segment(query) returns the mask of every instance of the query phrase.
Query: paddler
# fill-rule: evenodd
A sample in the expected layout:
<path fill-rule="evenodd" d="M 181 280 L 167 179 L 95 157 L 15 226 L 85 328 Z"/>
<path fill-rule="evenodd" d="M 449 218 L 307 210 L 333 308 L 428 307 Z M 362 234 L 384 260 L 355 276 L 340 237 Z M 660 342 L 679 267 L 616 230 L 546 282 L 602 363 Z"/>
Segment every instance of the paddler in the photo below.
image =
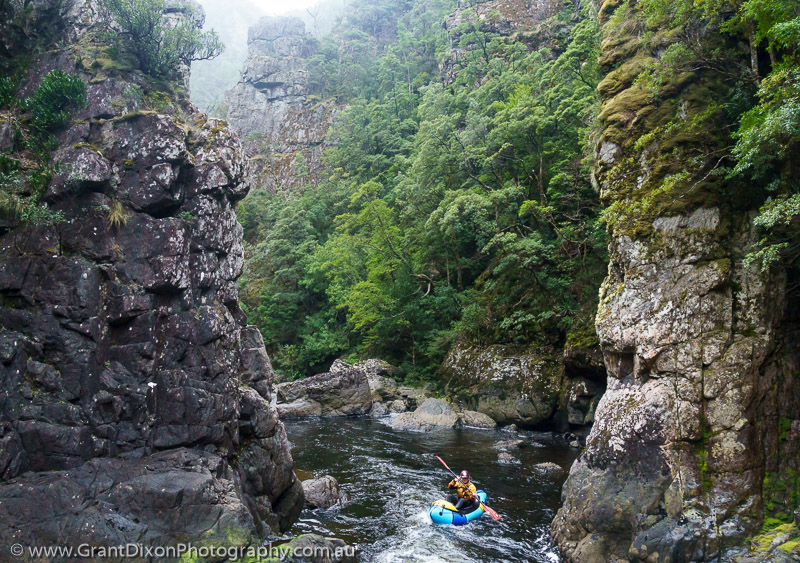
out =
<path fill-rule="evenodd" d="M 456 495 L 448 495 L 447 501 L 455 505 L 456 509 L 461 513 L 470 512 L 475 509 L 475 505 L 478 501 L 477 490 L 474 484 L 470 480 L 469 472 L 466 470 L 462 470 L 459 478 L 454 478 L 448 485 L 448 489 L 456 489 Z"/>

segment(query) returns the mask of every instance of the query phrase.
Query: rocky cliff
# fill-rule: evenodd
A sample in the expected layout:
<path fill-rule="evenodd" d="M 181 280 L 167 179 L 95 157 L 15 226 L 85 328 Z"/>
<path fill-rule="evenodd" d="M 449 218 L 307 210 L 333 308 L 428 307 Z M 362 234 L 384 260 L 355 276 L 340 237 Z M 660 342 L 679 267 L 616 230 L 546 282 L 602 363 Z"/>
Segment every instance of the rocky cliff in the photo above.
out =
<path fill-rule="evenodd" d="M 336 112 L 335 100 L 321 99 L 311 93 L 305 59 L 313 53 L 313 40 L 305 30 L 305 24 L 298 18 L 266 17 L 250 28 L 248 34 L 248 56 L 240 82 L 226 94 L 227 118 L 242 139 L 251 164 L 251 179 L 254 188 L 267 190 L 271 192 L 301 187 L 305 184 L 316 185 L 322 168 L 321 156 L 325 147 L 325 138 Z"/>
<path fill-rule="evenodd" d="M 599 404 L 586 448 L 573 466 L 563 492 L 564 503 L 552 525 L 553 534 L 568 561 L 724 561 L 747 552 L 746 538 L 756 535 L 767 517 L 789 522 L 798 503 L 798 449 L 800 445 L 800 381 L 798 377 L 797 306 L 787 299 L 787 275 L 777 267 L 764 273 L 743 261 L 749 245 L 759 237 L 752 226 L 753 204 L 734 180 L 713 173 L 724 134 L 724 116 L 713 103 L 731 97 L 729 86 L 705 66 L 672 78 L 654 94 L 633 80 L 680 32 L 650 29 L 635 3 L 605 2 L 600 14 L 604 29 L 601 62 L 608 76 L 599 85 L 602 101 L 595 173 L 611 215 L 610 271 L 602 287 L 596 326 L 608 371 L 608 389 Z M 775 555 L 747 560 L 787 561 L 778 549 Z M 678 172 L 697 175 L 682 185 Z M 709 42 L 716 32 L 710 29 L 700 40 Z"/>
<path fill-rule="evenodd" d="M 441 376 L 453 398 L 466 407 L 473 408 L 501 424 L 514 424 L 526 427 L 549 427 L 585 434 L 593 422 L 597 405 L 605 390 L 605 370 L 598 350 L 592 347 L 584 348 L 573 346 L 516 349 L 512 347 L 496 345 L 486 347 L 462 344 L 453 348 L 446 358 L 441 370 Z"/>
<path fill-rule="evenodd" d="M 32 4 L 4 3 L 0 32 L 4 65 L 20 72 L 19 98 L 31 95 L 44 75 L 55 68 L 76 75 L 87 85 L 87 103 L 59 133 L 49 163 L 53 172 L 42 197 L 59 219 L 39 224 L 24 221 L 4 224 L 0 233 L 0 544 L 37 545 L 78 542 L 113 545 L 131 542 L 162 544 L 183 540 L 247 543 L 270 532 L 287 529 L 302 508 L 302 490 L 293 473 L 292 460 L 282 424 L 269 403 L 273 374 L 258 330 L 247 325 L 238 304 L 237 283 L 243 264 L 241 233 L 233 207 L 247 192 L 244 155 L 237 137 L 223 122 L 208 119 L 187 102 L 180 86 L 152 80 L 128 64 L 103 41 L 110 22 L 92 0 L 49 0 Z M 24 170 L 32 165 L 32 153 L 19 146 L 19 135 L 2 137 L 3 163 Z M 4 113 L 5 121 L 18 128 L 27 118 L 14 109 Z"/>

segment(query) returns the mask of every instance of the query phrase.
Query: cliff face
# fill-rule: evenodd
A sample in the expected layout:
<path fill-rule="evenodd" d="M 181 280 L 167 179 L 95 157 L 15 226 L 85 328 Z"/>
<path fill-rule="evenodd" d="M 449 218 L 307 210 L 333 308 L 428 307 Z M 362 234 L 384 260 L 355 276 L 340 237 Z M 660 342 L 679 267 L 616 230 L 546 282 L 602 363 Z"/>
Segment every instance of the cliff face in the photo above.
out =
<path fill-rule="evenodd" d="M 789 520 L 797 502 L 800 435 L 800 381 L 797 377 L 797 307 L 786 300 L 786 275 L 777 269 L 764 273 L 743 263 L 748 248 L 759 236 L 752 227 L 752 209 L 736 200 L 734 180 L 722 182 L 708 174 L 654 214 L 633 213 L 637 218 L 612 224 L 609 273 L 602 287 L 596 325 L 608 372 L 608 389 L 600 402 L 586 448 L 573 466 L 563 492 L 564 503 L 552 525 L 553 535 L 569 561 L 707 561 L 744 552 L 745 539 L 758 533 L 766 516 Z M 654 95 L 633 85 L 633 79 L 669 39 L 662 31 L 643 43 L 635 35 L 647 31 L 635 5 L 606 2 L 600 14 L 605 28 L 601 59 L 608 76 L 600 85 L 602 133 L 597 145 L 596 175 L 608 206 L 659 197 L 668 175 L 699 160 L 690 158 L 719 145 L 722 127 L 681 128 L 695 116 L 709 114 L 713 102 L 731 94 L 709 72 L 678 77 Z M 670 135 L 669 125 L 682 133 L 679 138 Z"/>
<path fill-rule="evenodd" d="M 455 347 L 447 356 L 441 370 L 442 379 L 453 396 L 465 406 L 487 415 L 500 424 L 515 424 L 526 427 L 549 425 L 565 430 L 569 429 L 585 434 L 592 423 L 597 405 L 605 389 L 605 372 L 598 349 L 571 347 L 521 350 L 499 345 L 482 347 L 462 345 Z"/>
<path fill-rule="evenodd" d="M 49 0 L 27 9 L 17 4 L 6 5 L 0 35 L 8 57 L 33 52 L 22 76 L 20 95 L 30 95 L 46 72 L 55 69 L 77 74 L 87 85 L 88 104 L 59 136 L 52 160 L 55 172 L 43 198 L 64 220 L 49 226 L 17 225 L 0 229 L 0 537 L 4 544 L 48 545 L 77 539 L 109 545 L 130 542 L 162 544 L 183 538 L 249 543 L 255 535 L 287 529 L 302 507 L 302 490 L 294 475 L 285 431 L 269 401 L 273 374 L 258 330 L 247 325 L 238 304 L 237 285 L 243 262 L 241 231 L 232 206 L 249 191 L 244 181 L 245 160 L 238 139 L 222 121 L 208 120 L 184 99 L 180 89 L 164 93 L 139 72 L 111 62 L 102 38 L 108 24 L 93 1 Z M 29 157 L 7 138 L 1 150 L 24 169 Z"/>
<path fill-rule="evenodd" d="M 267 190 L 272 192 L 300 187 L 305 184 L 316 185 L 322 168 L 321 158 L 327 132 L 335 116 L 336 107 L 334 100 L 323 100 L 311 94 L 305 60 L 312 53 L 311 38 L 305 31 L 305 24 L 298 18 L 267 18 L 261 20 L 248 31 L 248 56 L 241 81 L 226 94 L 229 122 L 244 141 L 245 149 L 251 163 L 251 179 L 254 188 Z"/>

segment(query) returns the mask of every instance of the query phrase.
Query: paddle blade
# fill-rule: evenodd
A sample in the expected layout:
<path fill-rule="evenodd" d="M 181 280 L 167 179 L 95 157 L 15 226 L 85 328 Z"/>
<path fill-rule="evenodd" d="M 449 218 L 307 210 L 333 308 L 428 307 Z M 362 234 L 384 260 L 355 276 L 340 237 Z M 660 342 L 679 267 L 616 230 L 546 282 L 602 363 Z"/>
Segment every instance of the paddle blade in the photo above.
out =
<path fill-rule="evenodd" d="M 452 473 L 453 473 L 449 466 L 447 465 L 441 457 L 437 456 L 435 456 L 447 469 L 449 471 Z"/>
<path fill-rule="evenodd" d="M 489 507 L 484 504 L 485 505 L 482 505 L 486 513 L 492 518 L 496 520 L 500 520 L 500 516 L 499 515 L 496 511 Z"/>

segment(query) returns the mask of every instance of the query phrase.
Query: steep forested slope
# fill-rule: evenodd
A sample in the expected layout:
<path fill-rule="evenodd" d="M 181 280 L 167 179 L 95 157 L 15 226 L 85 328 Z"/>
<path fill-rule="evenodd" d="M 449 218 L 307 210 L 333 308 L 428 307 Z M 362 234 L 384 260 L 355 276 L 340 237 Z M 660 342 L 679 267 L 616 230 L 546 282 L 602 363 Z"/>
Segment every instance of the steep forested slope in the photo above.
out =
<path fill-rule="evenodd" d="M 309 375 L 340 354 L 377 355 L 402 364 L 405 372 L 430 378 L 456 340 L 529 346 L 561 345 L 568 338 L 592 342 L 597 287 L 605 271 L 605 238 L 598 220 L 598 201 L 584 157 L 596 99 L 598 27 L 590 4 L 578 11 L 573 3 L 492 3 L 456 9 L 452 2 L 356 2 L 332 33 L 318 41 L 306 63 L 315 96 L 336 96 L 344 108 L 331 132 L 325 161 L 329 171 L 323 182 L 274 195 L 256 191 L 239 207 L 249 254 L 243 289 L 250 319 L 260 326 L 279 370 L 286 375 Z M 295 162 L 297 177 L 304 177 L 303 160 Z"/>

